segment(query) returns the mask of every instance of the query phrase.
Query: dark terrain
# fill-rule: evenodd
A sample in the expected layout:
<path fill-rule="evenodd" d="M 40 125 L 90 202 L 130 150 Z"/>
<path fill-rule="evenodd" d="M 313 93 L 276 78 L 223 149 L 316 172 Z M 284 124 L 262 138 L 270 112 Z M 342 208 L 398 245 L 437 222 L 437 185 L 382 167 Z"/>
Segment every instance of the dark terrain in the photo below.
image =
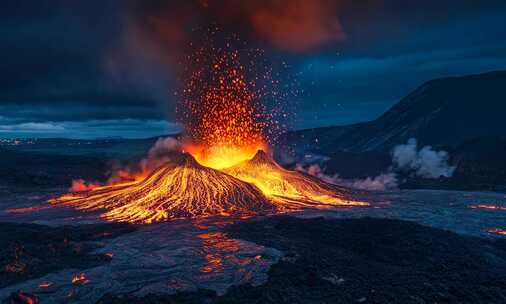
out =
<path fill-rule="evenodd" d="M 466 236 L 405 221 L 369 218 L 340 220 L 310 219 L 279 216 L 260 220 L 247 221 L 226 228 L 228 236 L 281 250 L 286 256 L 270 269 L 268 281 L 260 286 L 243 285 L 232 287 L 223 295 L 207 290 L 169 295 L 153 294 L 140 298 L 129 295 L 106 295 L 98 303 L 506 303 L 506 239 L 491 240 Z M 291 148 L 302 154 L 308 151 L 328 156 L 325 166 L 328 173 L 339 173 L 342 178 L 363 178 L 384 173 L 391 165 L 390 149 L 396 145 L 405 143 L 409 137 L 416 137 L 422 145 L 431 145 L 449 152 L 451 165 L 458 166 L 452 178 L 423 179 L 407 174 L 401 177 L 401 187 L 482 190 L 505 190 L 506 180 L 506 120 L 502 119 L 506 111 L 506 71 L 480 75 L 436 80 L 426 83 L 375 121 L 350 126 L 315 129 L 289 133 L 286 139 L 292 143 Z M 25 192 L 36 193 L 43 189 L 66 191 L 73 179 L 82 178 L 89 181 L 106 181 L 113 167 L 141 159 L 157 139 L 142 140 L 77 140 L 49 139 L 0 147 L 0 203 L 10 204 L 10 200 Z M 133 230 L 130 226 L 117 224 L 53 227 L 31 224 L 0 223 L 0 288 L 67 268 L 83 269 L 107 263 L 111 259 L 106 255 L 92 253 L 101 239 L 115 237 Z"/>
<path fill-rule="evenodd" d="M 96 242 L 106 238 L 113 238 L 126 233 L 134 231 L 133 227 L 123 224 L 104 224 L 73 226 L 54 227 L 32 224 L 0 223 L 0 288 L 23 281 L 43 276 L 48 273 L 67 268 L 74 268 L 83 269 L 93 267 L 110 261 L 110 257 L 103 254 L 92 254 L 93 250 L 98 248 Z"/>
<path fill-rule="evenodd" d="M 247 285 L 231 287 L 224 295 L 218 296 L 214 292 L 203 290 L 173 295 L 149 295 L 141 298 L 125 295 L 107 295 L 98 302 L 102 304 L 111 303 L 243 303 L 506 303 L 506 240 L 489 240 L 459 235 L 448 231 L 426 227 L 412 222 L 371 218 L 336 220 L 329 220 L 321 218 L 309 219 L 299 219 L 287 216 L 280 216 L 259 220 L 239 223 L 225 229 L 231 237 L 242 239 L 282 250 L 287 255 L 279 262 L 270 268 L 268 282 L 256 287 Z"/>
<path fill-rule="evenodd" d="M 450 178 L 427 180 L 407 175 L 402 176 L 401 188 L 428 188 L 474 190 L 504 190 L 506 185 L 506 121 L 504 117 L 506 110 L 506 71 L 498 71 L 483 74 L 436 79 L 425 83 L 402 99 L 395 105 L 375 120 L 354 125 L 319 128 L 290 132 L 286 134 L 282 140 L 285 144 L 284 150 L 300 155 L 311 152 L 328 156 L 330 160 L 325 163 L 326 172 L 330 174 L 336 173 L 345 178 L 361 178 L 377 176 L 379 172 L 386 172 L 391 164 L 390 153 L 395 146 L 406 143 L 410 138 L 416 138 L 420 147 L 428 145 L 438 150 L 445 150 L 450 154 L 450 165 L 458 166 L 455 174 Z"/>

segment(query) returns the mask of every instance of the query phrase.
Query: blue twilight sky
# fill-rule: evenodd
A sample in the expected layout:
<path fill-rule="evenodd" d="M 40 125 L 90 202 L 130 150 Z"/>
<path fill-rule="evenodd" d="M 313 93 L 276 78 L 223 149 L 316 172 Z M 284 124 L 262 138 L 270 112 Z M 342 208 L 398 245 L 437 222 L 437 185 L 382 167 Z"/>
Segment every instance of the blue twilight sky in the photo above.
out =
<path fill-rule="evenodd" d="M 175 122 L 174 106 L 177 100 L 172 92 L 179 86 L 177 62 L 187 44 L 199 39 L 191 29 L 219 24 L 223 32 L 238 35 L 250 45 L 263 48 L 272 63 L 284 62 L 290 67 L 279 71 L 281 79 L 296 79 L 297 85 L 304 92 L 286 104 L 287 110 L 296 114 L 291 121 L 292 129 L 347 124 L 374 119 L 423 82 L 434 78 L 506 69 L 506 0 L 477 1 L 467 0 L 418 0 L 410 1 L 392 0 L 342 1 L 316 0 L 309 6 L 302 0 L 279 0 L 245 1 L 240 5 L 230 0 L 163 1 L 159 0 L 51 1 L 7 0 L 0 3 L 0 32 L 2 43 L 0 50 L 0 138 L 19 137 L 59 137 L 88 138 L 114 136 L 145 137 L 176 132 L 181 128 Z"/>

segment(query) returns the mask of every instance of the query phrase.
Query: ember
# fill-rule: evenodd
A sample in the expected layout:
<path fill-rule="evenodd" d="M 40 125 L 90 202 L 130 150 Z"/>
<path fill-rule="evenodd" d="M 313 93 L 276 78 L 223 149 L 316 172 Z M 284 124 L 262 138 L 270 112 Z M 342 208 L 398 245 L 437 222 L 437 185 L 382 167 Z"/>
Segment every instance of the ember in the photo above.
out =
<path fill-rule="evenodd" d="M 89 280 L 87 278 L 85 273 L 79 273 L 81 274 L 77 274 L 73 275 L 72 280 L 72 284 L 77 285 L 83 285 L 89 282 Z"/>
<path fill-rule="evenodd" d="M 53 283 L 49 282 L 41 282 L 40 284 L 39 282 L 38 288 L 42 289 L 46 289 L 53 285 Z"/>
<path fill-rule="evenodd" d="M 490 204 L 479 204 L 475 205 L 470 205 L 469 208 L 476 209 L 482 209 L 495 210 L 506 211 L 506 207 L 499 206 Z"/>
<path fill-rule="evenodd" d="M 266 100 L 274 100 L 278 106 L 283 96 L 276 91 L 278 82 L 272 78 L 270 69 L 263 66 L 258 58 L 262 51 L 242 52 L 235 50 L 227 43 L 227 48 L 215 47 L 211 40 L 207 46 L 199 48 L 192 56 L 187 56 L 185 87 L 180 95 L 181 102 L 178 108 L 180 119 L 185 126 L 187 138 L 183 142 L 179 160 L 172 160 L 162 163 L 140 179 L 134 177 L 128 183 L 99 186 L 80 181 L 79 186 L 71 193 L 50 201 L 54 204 L 71 206 L 81 210 L 105 210 L 103 217 L 109 220 L 148 223 L 183 217 L 203 217 L 219 215 L 226 216 L 232 215 L 242 217 L 310 207 L 347 206 L 365 206 L 369 204 L 350 199 L 351 193 L 304 174 L 283 169 L 268 156 L 268 143 L 274 141 L 277 134 L 283 127 L 279 117 L 281 112 L 272 107 L 268 108 Z"/>
<path fill-rule="evenodd" d="M 506 236 L 506 230 L 501 228 L 491 228 L 493 229 L 489 229 L 488 232 L 493 234 L 497 234 Z"/>
<path fill-rule="evenodd" d="M 267 149 L 266 141 L 272 141 L 283 126 L 278 119 L 282 116 L 281 109 L 272 107 L 268 109 L 267 100 L 274 99 L 276 104 L 280 105 L 283 94 L 277 91 L 278 81 L 273 79 L 271 69 L 262 63 L 262 51 L 257 49 L 239 51 L 231 46 L 231 43 L 242 43 L 235 40 L 228 43 L 226 47 L 215 47 L 215 42 L 212 34 L 206 37 L 204 47 L 196 48 L 195 52 L 186 58 L 185 67 L 185 87 L 180 94 L 181 101 L 178 108 L 180 119 L 184 125 L 191 144 L 185 145 L 185 150 L 191 153 L 202 165 L 217 169 L 222 169 L 253 157 L 256 151 Z"/>
<path fill-rule="evenodd" d="M 40 299 L 36 296 L 32 294 L 22 291 L 23 290 L 19 290 L 16 292 L 12 293 L 10 297 L 4 302 L 2 303 L 14 303 L 33 304 L 38 304 Z"/>

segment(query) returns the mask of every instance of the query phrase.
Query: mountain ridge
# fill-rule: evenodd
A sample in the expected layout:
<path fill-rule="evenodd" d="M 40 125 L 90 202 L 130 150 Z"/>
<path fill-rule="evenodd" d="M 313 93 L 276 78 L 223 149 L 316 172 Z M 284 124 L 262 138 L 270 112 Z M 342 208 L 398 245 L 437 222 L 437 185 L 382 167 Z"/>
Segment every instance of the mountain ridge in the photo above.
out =
<path fill-rule="evenodd" d="M 420 144 L 424 145 L 456 147 L 467 140 L 487 136 L 506 136 L 506 122 L 503 118 L 506 110 L 506 71 L 494 71 L 480 74 L 440 78 L 425 82 L 406 96 L 375 120 L 351 125 L 310 129 L 291 132 L 286 136 L 287 140 L 299 140 L 304 145 L 317 144 L 323 152 L 345 151 L 356 152 L 375 151 L 388 152 L 396 145 L 404 143 L 411 137 L 417 138 Z"/>

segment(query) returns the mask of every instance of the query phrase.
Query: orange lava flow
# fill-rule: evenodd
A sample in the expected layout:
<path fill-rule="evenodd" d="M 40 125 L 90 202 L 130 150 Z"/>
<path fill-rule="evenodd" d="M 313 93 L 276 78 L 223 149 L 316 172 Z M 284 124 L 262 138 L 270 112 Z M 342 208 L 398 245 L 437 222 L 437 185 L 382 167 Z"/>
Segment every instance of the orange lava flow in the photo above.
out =
<path fill-rule="evenodd" d="M 42 289 L 46 289 L 52 286 L 54 284 L 51 282 L 41 282 L 40 284 L 39 282 L 38 288 Z"/>
<path fill-rule="evenodd" d="M 105 210 L 103 217 L 110 220 L 119 221 L 150 223 L 170 219 L 188 217 L 202 217 L 214 215 L 253 214 L 275 210 L 276 208 L 256 187 L 217 170 L 199 165 L 192 156 L 186 154 L 180 164 L 167 164 L 156 170 L 143 181 L 127 186 L 112 186 L 108 188 L 86 192 L 74 194 L 69 198 L 65 196 L 50 202 L 54 204 L 64 204 L 80 210 Z"/>
<path fill-rule="evenodd" d="M 50 201 L 53 205 L 63 205 L 86 211 L 102 211 L 102 217 L 108 220 L 142 223 L 149 223 L 178 218 L 195 218 L 220 215 L 232 215 L 240 217 L 312 207 L 323 208 L 334 206 L 368 206 L 368 203 L 351 199 L 351 192 L 302 173 L 283 169 L 267 153 L 267 143 L 272 143 L 282 125 L 278 119 L 280 114 L 274 109 L 267 109 L 265 100 L 274 100 L 280 104 L 276 90 L 277 83 L 253 56 L 244 61 L 244 53 L 228 48 L 208 47 L 199 49 L 187 58 L 185 87 L 179 95 L 181 100 L 177 111 L 188 138 L 184 138 L 182 159 L 161 164 L 148 174 L 125 184 L 98 186 L 81 181 L 73 187 L 77 190 Z"/>
<path fill-rule="evenodd" d="M 103 210 L 102 217 L 108 220 L 142 223 L 150 223 L 178 218 L 195 218 L 219 215 L 224 216 L 247 216 L 311 207 L 323 208 L 331 206 L 369 206 L 367 202 L 352 200 L 349 191 L 326 183 L 315 178 L 296 171 L 285 170 L 278 165 L 263 151 L 259 151 L 252 159 L 221 171 L 200 165 L 190 154 L 184 154 L 180 163 L 163 165 L 142 181 L 124 186 L 111 186 L 62 196 L 49 202 L 55 205 L 63 205 L 86 211 Z"/>
<path fill-rule="evenodd" d="M 493 228 L 488 230 L 489 233 L 497 234 L 506 236 L 506 230 L 501 228 Z"/>
<path fill-rule="evenodd" d="M 476 205 L 472 205 L 468 206 L 469 208 L 476 209 L 480 209 L 495 210 L 506 211 L 506 207 L 499 206 L 490 204 L 478 204 Z"/>
<path fill-rule="evenodd" d="M 370 203 L 349 199 L 350 196 L 347 190 L 326 183 L 314 177 L 295 171 L 286 170 L 280 166 L 266 153 L 260 150 L 252 159 L 240 163 L 224 170 L 225 172 L 242 180 L 255 185 L 267 196 L 278 203 L 288 207 L 314 205 L 323 205 L 321 204 L 344 206 L 368 206 Z"/>
<path fill-rule="evenodd" d="M 74 274 L 71 281 L 73 285 L 83 285 L 88 283 L 89 281 L 87 278 L 85 273 L 83 272 L 79 274 Z"/>

